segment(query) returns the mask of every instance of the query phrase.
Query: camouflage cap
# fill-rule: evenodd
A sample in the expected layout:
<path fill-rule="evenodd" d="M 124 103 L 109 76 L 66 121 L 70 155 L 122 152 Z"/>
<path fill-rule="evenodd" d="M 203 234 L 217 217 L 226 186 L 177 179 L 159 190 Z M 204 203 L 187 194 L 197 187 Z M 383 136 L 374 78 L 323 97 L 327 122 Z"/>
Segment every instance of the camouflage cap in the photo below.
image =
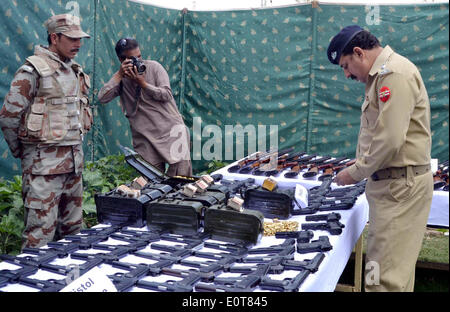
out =
<path fill-rule="evenodd" d="M 71 38 L 91 38 L 88 34 L 82 31 L 80 24 L 80 19 L 76 16 L 69 14 L 59 14 L 61 15 L 56 15 L 49 18 L 44 24 L 49 34 L 54 33 L 61 33 Z"/>

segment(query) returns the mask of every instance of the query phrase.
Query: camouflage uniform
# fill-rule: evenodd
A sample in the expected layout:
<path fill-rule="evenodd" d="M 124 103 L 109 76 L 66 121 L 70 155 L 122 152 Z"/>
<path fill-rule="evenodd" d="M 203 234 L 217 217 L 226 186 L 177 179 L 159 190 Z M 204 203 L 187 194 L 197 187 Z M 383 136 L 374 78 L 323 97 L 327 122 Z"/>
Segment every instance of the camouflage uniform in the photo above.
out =
<path fill-rule="evenodd" d="M 88 75 L 83 73 L 81 66 L 69 59 L 63 62 L 57 54 L 42 46 L 36 46 L 34 53 L 16 72 L 0 113 L 0 125 L 13 156 L 21 159 L 22 171 L 22 195 L 25 208 L 25 228 L 23 234 L 23 247 L 38 247 L 46 245 L 50 240 L 57 240 L 68 234 L 78 233 L 82 223 L 82 184 L 83 154 L 82 143 L 83 135 L 91 128 L 92 118 L 88 98 L 90 84 Z M 51 18 L 46 23 L 53 22 L 62 27 L 68 15 L 59 15 Z M 71 22 L 70 31 L 77 30 L 78 24 Z"/>

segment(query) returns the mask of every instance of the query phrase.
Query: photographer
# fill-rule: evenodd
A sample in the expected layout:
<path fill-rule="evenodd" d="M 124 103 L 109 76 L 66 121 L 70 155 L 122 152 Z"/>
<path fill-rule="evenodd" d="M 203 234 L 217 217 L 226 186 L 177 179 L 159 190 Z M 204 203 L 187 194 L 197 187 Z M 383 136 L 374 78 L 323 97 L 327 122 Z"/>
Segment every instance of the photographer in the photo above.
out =
<path fill-rule="evenodd" d="M 169 165 L 167 173 L 170 177 L 179 175 L 192 176 L 192 169 L 190 157 L 189 133 L 178 110 L 173 97 L 168 75 L 162 65 L 152 60 L 143 60 L 138 42 L 132 38 L 122 38 L 117 42 L 115 50 L 121 64 L 119 69 L 103 87 L 98 94 L 98 98 L 101 103 L 108 103 L 118 95 L 124 112 L 129 121 L 132 133 L 133 149 L 147 161 L 163 172 L 165 171 L 165 163 Z"/>

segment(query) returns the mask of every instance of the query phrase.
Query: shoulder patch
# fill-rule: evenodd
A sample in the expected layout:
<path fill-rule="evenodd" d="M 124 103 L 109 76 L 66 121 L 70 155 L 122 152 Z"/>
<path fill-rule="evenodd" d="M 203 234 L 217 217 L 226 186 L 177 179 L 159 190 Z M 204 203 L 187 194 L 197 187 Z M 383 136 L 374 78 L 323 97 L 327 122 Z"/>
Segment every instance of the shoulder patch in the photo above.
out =
<path fill-rule="evenodd" d="M 35 70 L 34 69 L 32 66 L 27 65 L 23 65 L 18 69 L 21 70 L 22 70 L 26 72 L 31 73 Z"/>
<path fill-rule="evenodd" d="M 379 99 L 383 102 L 387 102 L 389 100 L 391 93 L 390 89 L 386 86 L 384 86 L 380 89 L 379 94 Z"/>

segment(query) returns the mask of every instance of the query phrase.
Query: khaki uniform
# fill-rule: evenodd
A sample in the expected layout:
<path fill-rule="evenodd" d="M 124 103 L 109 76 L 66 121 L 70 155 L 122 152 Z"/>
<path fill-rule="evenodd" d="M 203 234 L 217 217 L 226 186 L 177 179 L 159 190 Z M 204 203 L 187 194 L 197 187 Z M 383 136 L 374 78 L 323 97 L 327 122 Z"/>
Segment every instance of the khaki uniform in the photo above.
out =
<path fill-rule="evenodd" d="M 119 82 L 113 78 L 105 84 L 98 94 L 98 98 L 101 103 L 108 103 L 118 95 L 124 112 L 129 121 L 132 134 L 134 150 L 138 153 L 147 161 L 163 172 L 165 171 L 165 163 L 169 164 L 167 175 L 174 176 L 179 175 L 192 176 L 192 170 L 190 156 L 189 132 L 184 123 L 183 119 L 176 106 L 173 96 L 168 75 L 162 65 L 155 61 L 145 60 L 146 70 L 143 74 L 145 75 L 145 81 L 151 86 L 141 90 L 137 84 L 125 77 Z"/>
<path fill-rule="evenodd" d="M 25 209 L 25 229 L 23 233 L 23 247 L 39 247 L 54 239 L 60 239 L 63 235 L 78 233 L 82 224 L 82 181 L 83 159 L 82 140 L 84 134 L 91 128 L 92 118 L 88 98 L 90 84 L 88 75 L 84 74 L 80 66 L 71 60 L 64 62 L 59 59 L 58 55 L 41 46 L 36 46 L 34 55 L 28 58 L 26 63 L 16 72 L 0 114 L 0 127 L 14 157 L 22 158 L 22 193 Z"/>
<path fill-rule="evenodd" d="M 365 100 L 362 106 L 361 123 L 356 154 L 357 162 L 347 170 L 356 182 L 368 177 L 366 193 L 369 204 L 369 231 L 366 263 L 371 261 L 366 276 L 365 291 L 413 291 L 414 283 L 415 265 L 419 254 L 431 204 L 433 189 L 432 173 L 429 166 L 431 155 L 430 106 L 426 89 L 420 74 L 415 65 L 386 46 L 377 58 L 370 71 L 365 93 Z M 372 275 L 379 269 L 379 283 L 367 280 L 367 274 Z M 389 98 L 382 100 L 383 96 L 383 87 L 388 87 Z"/>

